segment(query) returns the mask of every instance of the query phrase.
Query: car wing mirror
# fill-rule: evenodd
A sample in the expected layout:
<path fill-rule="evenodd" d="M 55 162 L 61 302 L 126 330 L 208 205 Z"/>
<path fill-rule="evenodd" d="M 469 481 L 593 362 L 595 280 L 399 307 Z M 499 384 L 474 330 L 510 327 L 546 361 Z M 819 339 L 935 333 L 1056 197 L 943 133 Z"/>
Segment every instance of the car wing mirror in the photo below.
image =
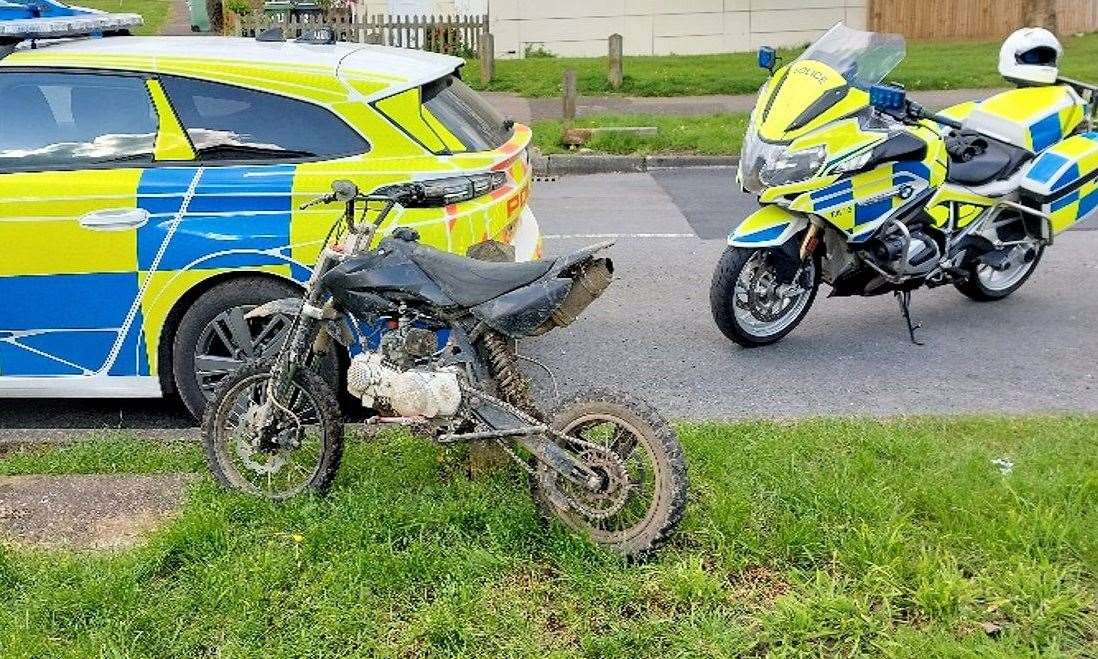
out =
<path fill-rule="evenodd" d="M 777 63 L 778 59 L 777 53 L 775 48 L 770 46 L 761 46 L 757 52 L 757 62 L 759 67 L 767 70 L 771 73 L 773 73 L 774 68 Z"/>

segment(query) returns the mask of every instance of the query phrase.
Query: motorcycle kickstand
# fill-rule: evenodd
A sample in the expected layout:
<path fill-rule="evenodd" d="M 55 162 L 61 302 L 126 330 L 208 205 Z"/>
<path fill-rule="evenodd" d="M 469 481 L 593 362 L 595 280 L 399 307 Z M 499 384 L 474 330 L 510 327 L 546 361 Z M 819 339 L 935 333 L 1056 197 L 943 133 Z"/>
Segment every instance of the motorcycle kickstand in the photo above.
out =
<path fill-rule="evenodd" d="M 922 328 L 922 324 L 913 322 L 911 315 L 910 309 L 911 291 L 906 290 L 904 291 L 896 291 L 895 294 L 908 329 L 911 342 L 919 346 L 924 346 L 925 344 L 916 338 L 916 331 Z"/>

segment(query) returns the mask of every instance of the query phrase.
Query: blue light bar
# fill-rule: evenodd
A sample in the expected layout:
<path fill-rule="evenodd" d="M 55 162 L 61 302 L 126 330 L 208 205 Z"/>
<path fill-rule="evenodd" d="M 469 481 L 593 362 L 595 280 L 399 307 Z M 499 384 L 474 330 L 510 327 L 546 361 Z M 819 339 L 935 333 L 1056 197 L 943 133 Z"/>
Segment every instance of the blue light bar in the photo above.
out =
<path fill-rule="evenodd" d="M 117 14 L 79 7 L 68 6 L 52 0 L 0 0 L 0 38 L 4 41 L 100 35 L 104 33 L 121 31 L 144 24 L 142 17 L 136 14 Z"/>
<path fill-rule="evenodd" d="M 870 87 L 870 102 L 871 106 L 879 110 L 894 112 L 904 110 L 906 103 L 906 91 L 903 87 L 885 84 L 877 84 Z"/>

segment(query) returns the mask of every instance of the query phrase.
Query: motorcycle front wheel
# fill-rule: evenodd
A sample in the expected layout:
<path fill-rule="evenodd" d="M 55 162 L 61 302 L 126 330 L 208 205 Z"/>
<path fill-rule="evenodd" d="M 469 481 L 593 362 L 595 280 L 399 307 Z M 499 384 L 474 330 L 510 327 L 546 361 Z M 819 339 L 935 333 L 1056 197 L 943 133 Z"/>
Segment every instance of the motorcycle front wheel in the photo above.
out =
<path fill-rule="evenodd" d="M 728 246 L 722 256 L 713 275 L 710 292 L 711 313 L 718 327 L 727 338 L 745 347 L 757 347 L 777 342 L 798 326 L 813 304 L 819 285 L 819 263 L 811 258 L 801 279 L 811 283 L 807 286 L 780 283 L 775 269 L 767 260 L 768 250 Z"/>
<path fill-rule="evenodd" d="M 204 416 L 202 438 L 207 465 L 220 485 L 270 499 L 282 500 L 307 492 L 320 494 L 326 491 L 338 469 L 343 449 L 343 425 L 335 395 L 326 381 L 312 369 L 299 369 L 293 379 L 288 398 L 273 417 L 273 422 L 260 428 L 261 411 L 267 402 L 272 363 L 270 359 L 249 363 L 225 379 L 208 405 Z"/>
<path fill-rule="evenodd" d="M 571 483 L 545 465 L 538 465 L 532 493 L 540 513 L 547 518 L 556 517 L 570 529 L 630 559 L 642 559 L 667 541 L 680 524 L 686 507 L 688 480 L 683 452 L 674 429 L 651 405 L 627 394 L 597 390 L 576 395 L 551 413 L 549 422 L 556 431 L 572 439 L 558 442 L 602 478 L 602 486 L 596 491 Z"/>

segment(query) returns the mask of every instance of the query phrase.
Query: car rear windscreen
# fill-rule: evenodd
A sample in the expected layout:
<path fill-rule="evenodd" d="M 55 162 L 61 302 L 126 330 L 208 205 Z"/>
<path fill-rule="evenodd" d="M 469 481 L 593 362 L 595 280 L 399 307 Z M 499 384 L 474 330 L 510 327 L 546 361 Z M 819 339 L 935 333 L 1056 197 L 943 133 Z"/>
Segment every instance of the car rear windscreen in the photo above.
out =
<path fill-rule="evenodd" d="M 471 89 L 456 76 L 450 75 L 423 86 L 421 94 L 423 104 L 440 123 L 447 129 L 470 151 L 487 151 L 497 149 L 509 140 L 513 133 L 513 122 L 507 120 L 482 97 Z"/>

